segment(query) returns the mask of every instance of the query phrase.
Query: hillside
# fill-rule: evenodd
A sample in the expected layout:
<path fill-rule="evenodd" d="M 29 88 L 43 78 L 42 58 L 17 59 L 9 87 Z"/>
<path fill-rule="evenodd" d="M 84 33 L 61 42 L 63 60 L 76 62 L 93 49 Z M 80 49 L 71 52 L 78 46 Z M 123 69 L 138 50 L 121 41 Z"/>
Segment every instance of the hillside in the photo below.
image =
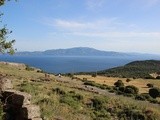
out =
<path fill-rule="evenodd" d="M 158 119 L 160 116 L 159 112 L 160 110 L 159 106 L 153 104 L 146 101 L 139 101 L 126 97 L 120 96 L 110 93 L 106 90 L 84 84 L 84 81 L 77 79 L 73 79 L 69 77 L 64 76 L 60 77 L 49 74 L 43 73 L 37 69 L 31 68 L 22 64 L 21 65 L 15 64 L 4 63 L 0 63 L 0 72 L 1 76 L 6 77 L 12 81 L 14 89 L 18 90 L 22 92 L 26 92 L 32 95 L 32 99 L 31 100 L 33 104 L 40 106 L 41 113 L 41 117 L 45 120 L 120 120 L 124 119 L 129 120 L 134 119 L 147 120 L 151 120 Z M 1 106 L 0 104 L 0 116 L 2 115 Z"/>
<path fill-rule="evenodd" d="M 160 71 L 160 61 L 154 60 L 148 60 L 144 61 L 136 61 L 132 62 L 120 67 L 117 67 L 101 71 L 98 72 L 98 74 L 117 77 L 121 77 L 134 78 L 132 77 L 141 78 L 147 78 L 151 77 L 150 75 L 151 73 L 155 73 Z"/>

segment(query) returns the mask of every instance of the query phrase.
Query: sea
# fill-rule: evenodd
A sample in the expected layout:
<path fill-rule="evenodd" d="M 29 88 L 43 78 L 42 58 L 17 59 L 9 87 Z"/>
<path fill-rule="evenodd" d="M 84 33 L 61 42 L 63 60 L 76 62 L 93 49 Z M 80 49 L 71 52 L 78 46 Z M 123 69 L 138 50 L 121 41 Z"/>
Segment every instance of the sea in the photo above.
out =
<path fill-rule="evenodd" d="M 44 71 L 50 73 L 55 73 L 53 74 L 62 73 L 67 73 L 86 72 L 94 72 L 111 68 L 119 66 L 122 66 L 130 62 L 138 60 L 150 60 L 154 59 L 156 60 L 160 60 L 160 57 L 158 56 L 117 56 L 57 56 L 45 55 L 35 56 L 29 55 L 25 56 L 21 55 L 11 55 L 13 56 L 7 55 L 0 55 L 0 61 L 13 62 L 19 63 L 23 63 L 27 65 L 42 69 Z"/>

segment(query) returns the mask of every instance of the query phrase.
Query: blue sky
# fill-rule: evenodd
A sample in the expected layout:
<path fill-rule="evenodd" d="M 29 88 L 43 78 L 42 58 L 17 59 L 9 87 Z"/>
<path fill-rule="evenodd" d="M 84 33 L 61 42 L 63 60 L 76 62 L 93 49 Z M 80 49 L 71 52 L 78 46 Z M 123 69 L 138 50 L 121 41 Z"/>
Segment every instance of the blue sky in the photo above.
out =
<path fill-rule="evenodd" d="M 159 54 L 160 52 L 160 0 L 18 0 L 18 2 L 9 2 L 4 6 L 0 8 L 2 12 L 4 12 L 3 20 L 3 24 L 7 24 L 8 28 L 14 32 L 8 37 L 16 39 L 15 47 L 20 51 L 37 51 L 42 50 L 63 48 L 80 47 L 90 47 L 102 50 L 114 51 L 125 52 L 131 52 L 152 53 Z"/>

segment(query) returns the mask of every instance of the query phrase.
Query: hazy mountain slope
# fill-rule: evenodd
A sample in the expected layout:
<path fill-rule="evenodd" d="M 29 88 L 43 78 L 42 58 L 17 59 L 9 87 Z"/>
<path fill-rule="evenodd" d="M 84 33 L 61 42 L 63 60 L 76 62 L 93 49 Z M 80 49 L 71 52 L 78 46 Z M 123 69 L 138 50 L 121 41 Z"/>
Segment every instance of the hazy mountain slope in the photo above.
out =
<path fill-rule="evenodd" d="M 56 49 L 43 51 L 29 52 L 19 52 L 15 54 L 20 55 L 48 55 L 63 56 L 116 56 L 129 55 L 127 54 L 118 52 L 108 51 L 103 51 L 97 50 L 93 48 L 83 47 L 74 47 L 76 48 L 62 49 Z"/>
<path fill-rule="evenodd" d="M 120 67 L 117 67 L 101 71 L 98 72 L 98 74 L 104 74 L 108 76 L 124 77 L 131 77 L 146 78 L 150 77 L 149 73 L 150 74 L 152 73 L 159 72 L 160 70 L 160 61 L 156 60 L 148 60 L 144 61 L 135 61 Z"/>

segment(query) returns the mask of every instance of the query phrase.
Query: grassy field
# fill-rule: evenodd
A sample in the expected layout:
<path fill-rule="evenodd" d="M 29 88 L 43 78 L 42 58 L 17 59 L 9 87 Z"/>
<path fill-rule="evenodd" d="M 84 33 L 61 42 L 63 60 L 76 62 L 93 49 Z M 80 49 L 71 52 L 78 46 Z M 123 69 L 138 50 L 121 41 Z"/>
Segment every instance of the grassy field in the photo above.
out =
<path fill-rule="evenodd" d="M 159 80 L 151 79 L 142 79 L 138 78 L 140 79 L 136 79 L 128 78 L 132 81 L 128 82 L 126 82 L 126 78 L 111 77 L 101 76 L 93 77 L 90 75 L 76 75 L 76 77 L 83 79 L 83 78 L 87 78 L 87 80 L 91 81 L 95 81 L 96 83 L 105 84 L 110 86 L 114 86 L 114 83 L 118 80 L 122 80 L 126 87 L 128 85 L 133 85 L 139 88 L 139 92 L 142 93 L 148 93 L 149 88 L 146 86 L 149 82 L 150 83 L 154 84 L 155 87 L 159 87 L 160 89 L 160 82 Z"/>
<path fill-rule="evenodd" d="M 29 71 L 25 69 L 25 66 L 19 66 L 0 64 L 0 74 L 6 75 L 6 77 L 12 80 L 15 89 L 32 94 L 32 103 L 39 105 L 41 109 L 41 115 L 44 120 L 55 120 L 59 119 L 66 120 L 129 120 L 133 118 L 143 118 L 141 119 L 148 118 L 145 120 L 158 120 L 160 117 L 160 106 L 146 102 L 133 100 L 130 98 L 110 94 L 110 96 L 97 94 L 92 92 L 81 90 L 75 87 L 76 86 L 83 84 L 82 81 L 74 80 L 62 76 L 63 82 L 58 79 L 54 75 L 50 75 L 49 79 L 45 77 L 45 73 L 40 73 L 36 71 L 38 70 Z M 111 85 L 120 78 L 109 78 L 99 76 L 95 78 L 88 76 L 78 76 L 76 77 L 84 78 L 95 81 L 99 83 Z M 125 84 L 135 84 L 142 88 L 141 92 L 146 92 L 149 88 L 144 88 L 148 82 L 153 83 L 158 86 L 160 85 L 157 81 L 148 80 L 146 81 L 142 80 L 141 83 L 138 79 L 132 81 L 128 83 L 125 82 L 125 79 L 122 79 Z"/>

